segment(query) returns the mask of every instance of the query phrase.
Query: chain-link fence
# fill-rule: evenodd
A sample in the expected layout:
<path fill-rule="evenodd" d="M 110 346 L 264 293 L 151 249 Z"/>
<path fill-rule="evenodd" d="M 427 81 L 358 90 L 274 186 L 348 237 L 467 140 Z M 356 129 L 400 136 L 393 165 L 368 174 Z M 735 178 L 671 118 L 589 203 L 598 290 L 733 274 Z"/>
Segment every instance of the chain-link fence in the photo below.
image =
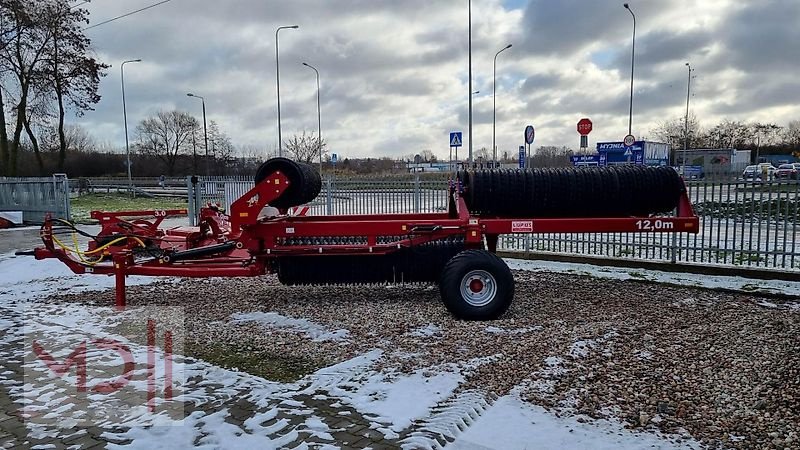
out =
<path fill-rule="evenodd" d="M 797 229 L 800 216 L 800 183 L 796 180 L 755 183 L 716 181 L 694 181 L 687 183 L 690 198 L 700 219 L 700 233 L 696 235 L 683 233 L 569 233 L 505 235 L 500 239 L 499 248 L 505 250 L 547 252 L 618 258 L 629 258 L 662 261 L 776 268 L 800 271 L 800 234 Z M 310 215 L 373 214 L 443 212 L 448 206 L 447 179 L 416 176 L 378 179 L 328 177 L 324 179 L 321 193 L 310 205 Z M 237 178 L 215 178 L 198 181 L 195 187 L 189 181 L 190 207 L 196 208 L 208 202 L 218 203 L 227 209 L 233 201 L 253 187 L 253 179 Z"/>

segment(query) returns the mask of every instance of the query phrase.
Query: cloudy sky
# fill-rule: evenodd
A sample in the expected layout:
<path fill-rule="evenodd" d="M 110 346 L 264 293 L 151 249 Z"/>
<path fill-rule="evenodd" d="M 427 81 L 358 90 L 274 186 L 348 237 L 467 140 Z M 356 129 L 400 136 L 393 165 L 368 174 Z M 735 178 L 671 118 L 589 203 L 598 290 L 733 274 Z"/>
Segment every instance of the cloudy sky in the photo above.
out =
<path fill-rule="evenodd" d="M 282 131 L 284 139 L 304 130 L 317 133 L 315 74 L 301 62 L 316 66 L 321 73 L 322 131 L 329 150 L 344 156 L 404 156 L 429 148 L 442 157 L 448 154 L 448 132 L 463 129 L 467 149 L 468 111 L 468 0 L 172 0 L 163 5 L 86 31 L 100 60 L 113 65 L 101 85 L 102 100 L 94 112 L 75 120 L 92 131 L 99 141 L 124 145 L 120 85 L 120 61 L 141 58 L 142 63 L 125 65 L 126 96 L 130 126 L 160 109 L 182 109 L 201 116 L 200 101 L 184 95 L 189 91 L 205 97 L 208 117 L 217 121 L 237 145 L 252 145 L 268 150 L 277 148 L 275 29 L 282 25 L 299 25 L 300 29 L 280 31 L 281 97 Z M 512 152 L 522 143 L 525 124 L 536 126 L 536 144 L 578 147 L 577 120 L 587 116 L 595 122 L 589 146 L 598 141 L 620 141 L 627 134 L 632 18 L 618 0 L 473 0 L 473 89 L 481 91 L 474 96 L 473 123 L 474 149 L 492 146 L 492 62 L 495 53 L 509 43 L 514 46 L 497 57 L 497 153 Z M 690 107 L 704 126 L 723 119 L 772 122 L 783 125 L 800 117 L 800 0 L 630 0 L 637 19 L 633 135 L 645 138 L 660 121 L 684 116 L 689 61 L 695 69 Z M 88 5 L 92 24 L 157 2 L 151 0 L 92 0 Z"/>

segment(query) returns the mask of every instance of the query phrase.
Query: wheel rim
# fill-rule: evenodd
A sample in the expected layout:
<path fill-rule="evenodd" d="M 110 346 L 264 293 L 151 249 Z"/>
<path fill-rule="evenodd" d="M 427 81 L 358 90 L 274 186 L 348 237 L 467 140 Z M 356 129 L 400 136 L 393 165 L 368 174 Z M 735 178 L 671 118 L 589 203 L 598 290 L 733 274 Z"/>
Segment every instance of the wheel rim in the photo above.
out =
<path fill-rule="evenodd" d="M 467 273 L 462 279 L 460 287 L 461 295 L 465 302 L 472 306 L 479 307 L 485 306 L 490 303 L 495 298 L 497 291 L 497 284 L 493 275 L 486 271 L 482 270 L 474 270 Z"/>

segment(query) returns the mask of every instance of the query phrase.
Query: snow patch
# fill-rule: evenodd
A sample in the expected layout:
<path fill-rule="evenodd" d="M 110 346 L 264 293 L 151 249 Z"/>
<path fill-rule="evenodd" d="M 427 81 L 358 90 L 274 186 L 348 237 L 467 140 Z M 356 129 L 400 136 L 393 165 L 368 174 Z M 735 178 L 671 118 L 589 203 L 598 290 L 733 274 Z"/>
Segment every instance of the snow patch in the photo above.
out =
<path fill-rule="evenodd" d="M 230 316 L 231 322 L 235 324 L 254 322 L 266 328 L 284 328 L 296 332 L 304 334 L 312 340 L 316 342 L 335 341 L 346 341 L 349 336 L 349 331 L 345 329 L 340 329 L 331 331 L 319 324 L 317 324 L 306 319 L 291 318 L 274 312 L 253 312 L 249 313 L 235 313 Z"/>
<path fill-rule="evenodd" d="M 408 335 L 418 337 L 442 337 L 442 329 L 438 326 L 434 324 L 430 323 L 424 327 L 417 328 L 408 333 Z"/>
<path fill-rule="evenodd" d="M 526 260 L 507 258 L 506 263 L 513 270 L 522 270 L 538 272 L 573 273 L 608 279 L 625 280 L 644 280 L 675 285 L 735 290 L 750 294 L 767 293 L 776 293 L 796 296 L 800 290 L 800 282 L 792 281 L 752 279 L 738 276 L 728 276 L 659 271 L 660 270 L 638 269 L 631 274 L 630 269 L 596 265 L 537 260 Z"/>
<path fill-rule="evenodd" d="M 674 443 L 662 436 L 657 434 L 634 432 L 615 422 L 602 420 L 578 422 L 578 417 L 558 417 L 541 407 L 529 404 L 512 394 L 500 398 L 479 417 L 476 422 L 459 435 L 452 444 L 453 449 L 523 449 L 556 448 L 610 450 L 638 450 L 644 448 L 655 448 L 664 450 L 677 449 L 697 449 L 702 448 L 699 442 L 684 439 L 680 444 Z"/>
<path fill-rule="evenodd" d="M 492 334 L 515 335 L 528 333 L 542 330 L 544 328 L 542 326 L 536 325 L 527 327 L 510 329 L 494 326 L 488 326 L 483 330 L 486 332 Z"/>

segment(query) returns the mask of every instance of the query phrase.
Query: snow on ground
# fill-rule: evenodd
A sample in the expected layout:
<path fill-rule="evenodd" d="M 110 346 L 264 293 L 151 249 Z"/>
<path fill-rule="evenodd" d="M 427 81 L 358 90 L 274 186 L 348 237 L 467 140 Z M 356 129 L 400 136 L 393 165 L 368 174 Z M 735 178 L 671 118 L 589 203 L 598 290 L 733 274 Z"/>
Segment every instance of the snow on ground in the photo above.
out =
<path fill-rule="evenodd" d="M 69 270 L 66 265 L 55 259 L 36 260 L 32 257 L 18 257 L 11 253 L 0 255 L 0 305 L 10 301 L 25 301 L 44 298 L 51 295 L 68 292 L 73 293 L 113 289 L 115 281 L 113 276 L 99 275 L 76 275 Z M 157 278 L 137 276 L 128 276 L 125 283 L 130 286 L 146 284 L 155 282 Z"/>
<path fill-rule="evenodd" d="M 320 325 L 309 321 L 305 319 L 301 319 L 288 317 L 272 312 L 252 312 L 250 313 L 238 313 L 234 314 L 230 317 L 231 323 L 238 324 L 250 322 L 254 322 L 268 328 L 286 329 L 296 332 L 303 333 L 313 341 L 317 342 L 332 341 L 345 341 L 349 335 L 349 330 L 341 329 L 331 331 Z"/>
<path fill-rule="evenodd" d="M 660 449 L 677 449 L 700 448 L 699 444 L 687 439 L 682 443 L 673 443 L 655 434 L 636 432 L 624 428 L 616 423 L 603 420 L 588 420 L 579 416 L 559 417 L 541 407 L 524 402 L 514 395 L 509 395 L 500 398 L 474 423 L 455 439 L 452 448 L 465 450 L 508 449 L 636 450 L 645 448 Z"/>
<path fill-rule="evenodd" d="M 100 426 L 128 428 L 120 432 L 107 431 L 103 437 L 114 440 L 131 440 L 134 448 L 174 448 L 196 446 L 200 448 L 280 448 L 300 438 L 314 437 L 321 448 L 335 448 L 334 430 L 296 398 L 309 395 L 334 401 L 331 405 L 352 407 L 389 440 L 416 423 L 422 423 L 420 430 L 435 430 L 456 440 L 451 446 L 466 449 L 578 448 L 657 448 L 664 449 L 696 447 L 690 439 L 684 447 L 655 434 L 633 432 L 612 421 L 592 421 L 577 416 L 559 417 L 543 408 L 521 401 L 515 392 L 491 403 L 483 394 L 460 390 L 470 371 L 491 358 L 441 365 L 403 375 L 390 369 L 379 371 L 374 367 L 385 355 L 377 349 L 311 374 L 294 383 L 278 383 L 178 355 L 172 360 L 176 383 L 174 402 L 196 406 L 184 419 L 161 410 L 153 415 L 140 406 L 125 408 L 118 397 L 97 395 L 90 396 L 92 412 L 108 420 L 96 422 Z M 55 293 L 94 291 L 113 288 L 114 278 L 96 275 L 76 276 L 57 260 L 40 261 L 6 254 L 0 256 L 0 352 L 5 360 L 25 363 L 26 374 L 35 374 L 23 384 L 0 372 L 0 384 L 9 389 L 13 398 L 26 401 L 27 410 L 41 418 L 28 424 L 30 434 L 40 436 L 65 435 L 65 428 L 85 419 L 85 407 L 65 393 L 64 384 L 77 380 L 73 375 L 47 383 L 47 367 L 42 361 L 25 359 L 25 347 L 18 345 L 30 333 L 45 337 L 50 345 L 62 343 L 66 348 L 88 335 L 109 337 L 129 345 L 136 360 L 143 358 L 147 347 L 130 340 L 113 330 L 129 316 L 110 307 L 85 308 L 79 305 L 47 304 L 35 301 Z M 272 312 L 238 313 L 230 317 L 236 323 L 254 322 L 260 325 L 302 333 L 313 341 L 344 340 L 350 335 L 347 330 L 329 330 L 306 319 L 286 317 Z M 625 269 L 597 268 L 585 265 L 508 260 L 514 269 L 566 271 L 624 279 L 633 278 Z M 641 271 L 653 279 L 685 284 L 688 279 L 708 285 L 729 287 L 743 281 L 714 277 Z M 226 402 L 243 398 L 255 404 L 253 413 L 239 426 L 229 420 L 235 411 Z M 572 358 L 597 349 L 614 336 L 608 335 L 594 341 L 576 342 L 572 347 Z M 548 358 L 540 381 L 546 390 L 548 377 L 558 377 L 563 355 Z M 165 353 L 155 352 L 155 379 L 158 386 L 165 384 Z M 535 333 L 540 327 L 508 329 L 489 325 L 486 333 Z M 148 387 L 139 368 L 128 388 L 141 395 Z M 437 448 L 436 442 L 423 439 L 423 432 L 406 437 L 404 447 L 414 448 L 422 442 Z M 96 350 L 89 354 L 88 362 L 111 364 L 112 355 Z M 418 336 L 434 337 L 443 331 L 433 324 L 410 332 Z M 465 432 L 452 425 L 451 414 L 464 418 Z M 155 278 L 129 277 L 128 285 L 154 282 Z M 764 282 L 765 287 L 776 289 L 772 283 Z M 109 448 L 132 448 L 112 444 Z M 300 423 L 289 420 L 301 417 Z"/>
<path fill-rule="evenodd" d="M 522 270 L 538 272 L 545 272 L 568 273 L 620 280 L 642 280 L 681 286 L 736 290 L 751 294 L 763 293 L 768 294 L 800 295 L 800 282 L 777 280 L 763 280 L 732 276 L 711 275 L 641 269 L 626 268 L 539 260 L 527 260 L 507 258 L 504 260 L 512 270 Z"/>

